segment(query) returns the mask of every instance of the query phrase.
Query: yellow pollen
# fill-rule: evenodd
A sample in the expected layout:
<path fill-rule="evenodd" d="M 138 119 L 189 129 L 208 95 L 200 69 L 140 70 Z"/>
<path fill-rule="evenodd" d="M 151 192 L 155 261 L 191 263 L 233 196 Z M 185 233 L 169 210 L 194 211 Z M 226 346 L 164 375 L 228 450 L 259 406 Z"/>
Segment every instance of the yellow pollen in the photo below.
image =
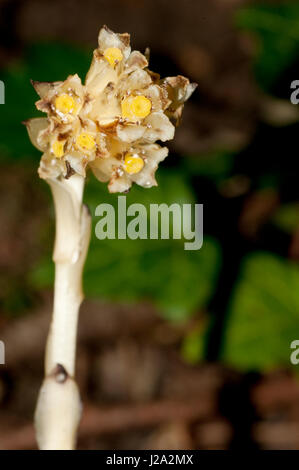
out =
<path fill-rule="evenodd" d="M 141 96 L 129 97 L 123 100 L 121 104 L 122 113 L 122 117 L 133 120 L 140 118 L 144 118 L 150 114 L 151 110 L 151 101 L 147 98 L 142 95 Z"/>
<path fill-rule="evenodd" d="M 112 67 L 115 67 L 117 63 L 118 63 L 123 59 L 123 55 L 120 49 L 115 47 L 109 47 L 111 48 L 107 48 L 104 52 L 104 56 L 105 58 Z"/>
<path fill-rule="evenodd" d="M 128 152 L 125 156 L 124 164 L 124 168 L 127 173 L 130 174 L 135 174 L 141 171 L 144 166 L 144 162 L 142 158 L 137 155 L 129 153 Z"/>
<path fill-rule="evenodd" d="M 75 100 L 69 95 L 67 94 L 61 94 L 56 98 L 55 102 L 55 106 L 58 111 L 64 114 L 67 114 L 73 112 L 77 108 Z"/>
<path fill-rule="evenodd" d="M 76 139 L 76 145 L 84 150 L 91 150 L 94 148 L 96 144 L 94 139 L 93 136 L 85 132 L 82 132 Z"/>
<path fill-rule="evenodd" d="M 53 142 L 51 146 L 52 151 L 57 159 L 63 157 L 64 153 L 64 147 L 65 141 L 59 141 L 57 140 Z"/>

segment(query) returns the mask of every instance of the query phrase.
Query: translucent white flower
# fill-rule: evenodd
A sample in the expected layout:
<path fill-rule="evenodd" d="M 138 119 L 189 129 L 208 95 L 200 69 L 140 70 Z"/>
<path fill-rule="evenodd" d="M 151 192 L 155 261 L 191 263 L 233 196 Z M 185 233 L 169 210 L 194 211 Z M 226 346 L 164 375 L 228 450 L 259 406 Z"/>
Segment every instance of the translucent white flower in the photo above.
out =
<path fill-rule="evenodd" d="M 180 119 L 184 103 L 192 93 L 196 85 L 190 84 L 189 80 L 181 76 L 167 78 L 161 81 L 160 76 L 149 71 L 147 58 L 138 51 L 131 51 L 129 34 L 115 34 L 104 26 L 100 31 L 98 41 L 98 48 L 94 51 L 92 63 L 83 86 L 78 75 L 69 76 L 64 82 L 32 82 L 41 99 L 36 104 L 38 109 L 47 113 L 48 117 L 28 120 L 26 123 L 30 138 L 35 146 L 44 153 L 41 160 L 39 175 L 46 179 L 65 177 L 69 178 L 75 173 L 85 176 L 87 167 L 91 168 L 97 178 L 101 181 L 109 181 L 108 188 L 110 192 L 126 192 L 134 182 L 145 187 L 150 187 L 156 184 L 155 173 L 159 163 L 167 156 L 168 150 L 159 146 L 156 141 L 164 142 L 173 139 L 175 129 L 172 120 L 176 125 Z"/>
<path fill-rule="evenodd" d="M 155 173 L 159 163 L 165 159 L 168 154 L 168 149 L 155 144 L 136 143 L 128 148 L 124 143 L 115 140 L 112 144 L 108 158 L 96 159 L 89 165 L 99 181 L 105 182 L 109 181 L 108 188 L 110 192 L 124 192 L 129 190 L 133 182 L 147 188 L 158 185 L 155 178 Z"/>

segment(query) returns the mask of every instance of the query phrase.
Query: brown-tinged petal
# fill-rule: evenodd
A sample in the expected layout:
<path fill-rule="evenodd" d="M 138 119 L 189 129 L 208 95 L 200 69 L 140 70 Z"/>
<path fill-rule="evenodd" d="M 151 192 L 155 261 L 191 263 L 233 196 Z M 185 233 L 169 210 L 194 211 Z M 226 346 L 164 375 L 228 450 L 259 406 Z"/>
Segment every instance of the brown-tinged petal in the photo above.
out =
<path fill-rule="evenodd" d="M 73 151 L 65 155 L 64 158 L 65 162 L 68 162 L 73 171 L 78 174 L 85 177 L 86 175 L 86 167 L 88 163 L 88 159 L 80 152 Z"/>
<path fill-rule="evenodd" d="M 145 90 L 144 91 L 144 95 L 151 100 L 152 106 L 152 111 L 154 112 L 158 111 L 163 110 L 170 104 L 166 90 L 162 87 L 156 84 L 152 84 Z"/>
<path fill-rule="evenodd" d="M 189 98 L 198 85 L 195 83 L 190 83 L 188 79 L 182 76 L 177 76 L 175 77 L 168 77 L 162 81 L 161 85 L 167 92 L 170 103 L 166 111 L 167 115 L 177 124 L 179 123 L 185 101 Z"/>
<path fill-rule="evenodd" d="M 118 34 L 112 31 L 105 25 L 99 32 L 98 41 L 99 49 L 102 54 L 106 49 L 114 47 L 119 49 L 122 51 L 125 61 L 129 56 L 131 51 L 130 44 L 130 36 L 128 33 Z"/>
<path fill-rule="evenodd" d="M 126 62 L 125 67 L 125 73 L 130 73 L 135 70 L 138 69 L 143 69 L 148 66 L 148 61 L 146 57 L 141 53 L 138 51 L 132 51 Z"/>
<path fill-rule="evenodd" d="M 48 95 L 52 90 L 56 88 L 63 83 L 62 81 L 52 82 L 42 82 L 31 80 L 31 84 L 32 84 L 35 90 L 40 97 L 42 99 Z"/>
<path fill-rule="evenodd" d="M 113 118 L 109 117 L 111 118 L 99 118 L 101 119 L 97 121 L 99 131 L 107 134 L 114 135 L 116 134 L 116 129 L 119 122 L 119 118 L 117 117 Z"/>

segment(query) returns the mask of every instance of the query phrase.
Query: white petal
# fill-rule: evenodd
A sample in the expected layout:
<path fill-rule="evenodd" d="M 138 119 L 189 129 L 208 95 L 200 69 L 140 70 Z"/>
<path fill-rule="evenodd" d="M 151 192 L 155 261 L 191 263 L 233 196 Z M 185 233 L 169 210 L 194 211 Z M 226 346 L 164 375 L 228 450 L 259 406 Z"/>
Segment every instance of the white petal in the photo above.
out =
<path fill-rule="evenodd" d="M 53 157 L 49 152 L 45 152 L 42 157 L 40 163 L 39 170 L 38 168 L 38 173 L 41 178 L 46 179 L 52 178 L 53 179 L 58 177 L 63 174 L 64 168 L 64 164 L 62 160 L 63 159 L 59 159 L 53 158 Z"/>
<path fill-rule="evenodd" d="M 97 51 L 95 51 L 92 63 L 90 68 L 87 74 L 85 83 L 86 83 L 87 90 L 92 96 L 96 96 L 102 92 L 110 82 L 114 83 L 118 80 L 117 73 L 114 68 L 110 66 L 108 62 L 97 54 Z"/>
<path fill-rule="evenodd" d="M 108 187 L 108 189 L 110 193 L 114 193 L 118 192 L 120 193 L 128 191 L 132 185 L 132 183 L 127 175 L 124 174 L 123 176 L 113 175 L 109 182 Z"/>
<path fill-rule="evenodd" d="M 90 168 L 92 171 L 94 175 L 99 181 L 104 183 L 105 182 L 109 181 L 110 177 L 105 173 L 99 167 L 95 166 L 92 164 L 90 164 Z"/>
<path fill-rule="evenodd" d="M 89 165 L 94 174 L 99 181 L 104 182 L 105 182 L 109 181 L 115 171 L 119 166 L 120 165 L 119 161 L 115 158 L 110 156 L 109 158 L 97 158 L 93 161 Z"/>
<path fill-rule="evenodd" d="M 53 82 L 47 89 L 47 94 L 44 95 L 41 100 L 36 102 L 36 107 L 41 111 L 52 114 L 53 110 L 52 99 L 53 101 L 57 94 L 67 93 L 73 92 L 77 96 L 76 101 L 78 105 L 76 112 L 78 114 L 83 104 L 84 100 L 85 92 L 84 88 L 81 83 L 81 80 L 77 74 L 71 75 L 63 82 Z M 60 121 L 64 122 L 68 122 L 75 117 L 69 114 L 67 117 L 60 113 L 56 112 L 55 117 Z"/>
<path fill-rule="evenodd" d="M 93 101 L 90 108 L 89 116 L 96 121 L 113 122 L 117 121 L 120 116 L 121 112 L 120 103 L 118 99 L 114 90 L 111 83 L 111 87 L 108 85 L 103 92 L 98 95 Z"/>
<path fill-rule="evenodd" d="M 83 98 L 84 94 L 84 88 L 81 82 L 81 81 L 80 77 L 76 74 L 74 75 L 70 75 L 65 81 L 61 87 L 62 90 L 66 92 L 70 89 L 75 93 L 78 97 Z"/>
<path fill-rule="evenodd" d="M 24 122 L 26 126 L 30 139 L 33 145 L 38 149 L 42 151 L 44 151 L 47 145 L 46 143 L 42 142 L 39 138 L 40 133 L 46 129 L 49 125 L 48 119 L 46 118 L 34 118 L 28 120 Z"/>
<path fill-rule="evenodd" d="M 147 128 L 143 136 L 144 139 L 150 142 L 155 142 L 156 140 L 167 141 L 173 139 L 175 130 L 175 128 L 166 115 L 161 111 L 156 113 L 152 113 L 145 119 L 144 124 Z"/>
<path fill-rule="evenodd" d="M 143 136 L 146 129 L 145 127 L 141 125 L 129 124 L 119 124 L 117 127 L 117 135 L 118 137 L 121 141 L 130 143 L 140 139 Z"/>
<path fill-rule="evenodd" d="M 129 74 L 123 74 L 118 84 L 118 89 L 123 96 L 127 91 L 142 90 L 147 87 L 151 85 L 152 81 L 151 77 L 147 71 L 141 69 L 137 69 Z"/>
<path fill-rule="evenodd" d="M 189 83 L 187 86 L 185 94 L 184 101 L 188 100 L 189 98 L 190 97 L 197 87 L 198 86 L 197 83 Z"/>
<path fill-rule="evenodd" d="M 146 162 L 144 167 L 141 172 L 131 176 L 131 180 L 143 187 L 148 188 L 158 185 L 155 179 L 155 172 L 158 168 L 158 164 L 166 158 L 168 154 L 168 148 L 160 146 L 156 144 L 151 145 L 146 145 L 142 147 L 144 151 L 146 158 Z"/>

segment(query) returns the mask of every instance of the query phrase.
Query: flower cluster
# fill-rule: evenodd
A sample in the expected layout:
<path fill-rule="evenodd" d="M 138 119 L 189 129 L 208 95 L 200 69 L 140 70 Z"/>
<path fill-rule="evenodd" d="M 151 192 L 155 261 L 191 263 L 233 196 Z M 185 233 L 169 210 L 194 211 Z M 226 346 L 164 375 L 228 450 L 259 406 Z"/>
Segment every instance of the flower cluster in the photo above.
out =
<path fill-rule="evenodd" d="M 88 166 L 100 181 L 109 183 L 108 187 L 110 192 L 123 192 L 128 190 L 134 182 L 144 187 L 156 186 L 155 173 L 159 163 L 168 155 L 168 149 L 157 144 L 156 141 L 168 141 L 174 137 L 175 125 L 179 122 L 184 103 L 197 86 L 182 76 L 163 78 L 149 70 L 147 57 L 137 51 L 131 51 L 129 34 L 115 34 L 104 26 L 100 31 L 98 41 L 99 47 L 94 51 L 92 63 L 83 86 L 78 75 L 72 75 L 62 82 L 31 82 L 41 99 L 35 104 L 39 110 L 47 113 L 47 118 L 36 118 L 28 120 L 26 124 L 32 143 L 43 152 L 39 170 L 40 177 L 47 179 L 63 177 L 68 178 L 76 173 L 84 176 Z"/>

